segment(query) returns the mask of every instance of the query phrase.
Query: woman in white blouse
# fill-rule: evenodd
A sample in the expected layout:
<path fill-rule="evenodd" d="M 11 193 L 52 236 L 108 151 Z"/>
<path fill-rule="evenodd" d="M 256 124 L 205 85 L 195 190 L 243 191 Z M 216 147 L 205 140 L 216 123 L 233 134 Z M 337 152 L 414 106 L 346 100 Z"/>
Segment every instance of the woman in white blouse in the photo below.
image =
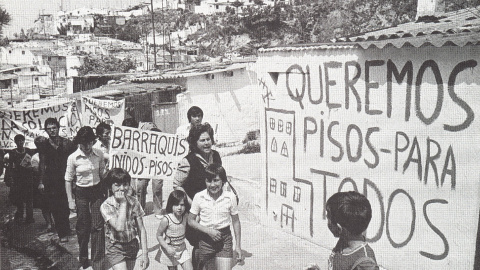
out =
<path fill-rule="evenodd" d="M 104 269 L 103 263 L 105 252 L 105 244 L 104 221 L 100 211 L 100 207 L 105 198 L 101 182 L 105 174 L 105 161 L 102 152 L 93 148 L 96 137 L 91 127 L 85 126 L 78 130 L 77 134 L 73 142 L 78 145 L 78 149 L 68 157 L 65 176 L 67 196 L 69 204 L 69 209 L 77 211 L 77 220 L 76 229 L 80 252 L 79 259 L 84 270 L 90 266 L 88 258 L 88 244 L 91 237 L 91 258 L 93 262 L 93 269 Z M 72 191 L 72 182 L 76 179 L 75 196 L 75 201 L 73 200 Z"/>

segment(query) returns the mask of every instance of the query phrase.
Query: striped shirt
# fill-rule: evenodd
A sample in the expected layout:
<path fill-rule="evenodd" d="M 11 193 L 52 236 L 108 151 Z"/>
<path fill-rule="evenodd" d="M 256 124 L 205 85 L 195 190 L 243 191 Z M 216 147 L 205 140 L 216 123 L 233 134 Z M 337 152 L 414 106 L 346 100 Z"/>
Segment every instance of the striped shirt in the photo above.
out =
<path fill-rule="evenodd" d="M 126 222 L 125 231 L 117 231 L 112 227 L 108 221 L 113 218 L 118 218 L 119 211 L 120 205 L 112 195 L 102 203 L 101 208 L 101 212 L 104 219 L 107 224 L 106 229 L 106 234 L 108 239 L 115 241 L 124 243 L 129 242 L 138 236 L 138 229 L 136 223 L 136 218 L 146 216 L 139 202 L 135 197 L 131 196 L 127 196 L 127 215 Z"/>
<path fill-rule="evenodd" d="M 168 214 L 163 217 L 166 218 L 168 222 L 168 226 L 165 232 L 165 240 L 167 244 L 171 246 L 179 253 L 183 252 L 186 248 L 185 239 L 185 235 L 187 219 L 184 215 L 180 221 L 173 221 L 176 220 L 173 213 Z"/>

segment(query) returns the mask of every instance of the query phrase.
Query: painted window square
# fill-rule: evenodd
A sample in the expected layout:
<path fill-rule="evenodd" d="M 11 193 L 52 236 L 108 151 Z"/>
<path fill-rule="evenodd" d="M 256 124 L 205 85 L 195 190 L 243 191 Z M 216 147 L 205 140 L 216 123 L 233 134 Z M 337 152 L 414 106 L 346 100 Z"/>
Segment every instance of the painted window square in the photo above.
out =
<path fill-rule="evenodd" d="M 280 195 L 284 197 L 286 197 L 287 189 L 287 183 L 285 182 L 281 182 L 280 191 Z"/>
<path fill-rule="evenodd" d="M 276 193 L 277 186 L 277 182 L 276 179 L 272 178 L 270 180 L 270 192 L 275 193 Z"/>
<path fill-rule="evenodd" d="M 287 122 L 286 125 L 286 133 L 289 135 L 291 135 L 292 131 L 292 122 Z"/>
<path fill-rule="evenodd" d="M 296 186 L 294 187 L 293 200 L 295 202 L 300 202 L 301 194 L 301 188 Z"/>
<path fill-rule="evenodd" d="M 273 130 L 275 130 L 275 119 L 274 118 L 270 118 L 270 128 Z"/>

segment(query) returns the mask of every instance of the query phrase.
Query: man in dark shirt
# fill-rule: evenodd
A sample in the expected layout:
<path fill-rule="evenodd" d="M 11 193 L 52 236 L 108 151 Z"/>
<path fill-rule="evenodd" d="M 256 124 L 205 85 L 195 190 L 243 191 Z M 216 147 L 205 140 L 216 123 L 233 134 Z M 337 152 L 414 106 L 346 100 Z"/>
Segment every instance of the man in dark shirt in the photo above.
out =
<path fill-rule="evenodd" d="M 56 230 L 61 242 L 68 242 L 67 236 L 71 233 L 70 229 L 69 216 L 70 212 L 65 187 L 65 173 L 68 156 L 76 150 L 75 145 L 68 139 L 59 136 L 59 130 L 60 126 L 58 121 L 54 118 L 47 118 L 44 126 L 49 138 L 41 137 L 35 138 L 36 142 L 43 145 L 42 149 L 39 153 L 39 165 L 40 177 L 38 189 L 44 193 L 55 223 Z"/>

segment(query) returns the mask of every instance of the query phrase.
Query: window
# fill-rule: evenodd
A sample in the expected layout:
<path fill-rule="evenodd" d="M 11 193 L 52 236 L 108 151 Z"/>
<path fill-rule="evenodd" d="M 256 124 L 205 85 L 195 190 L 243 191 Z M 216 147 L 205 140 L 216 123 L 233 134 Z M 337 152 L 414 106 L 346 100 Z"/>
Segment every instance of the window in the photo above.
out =
<path fill-rule="evenodd" d="M 40 80 L 38 79 L 40 78 L 36 77 L 35 76 L 34 81 L 38 82 Z"/>
<path fill-rule="evenodd" d="M 25 55 L 25 51 L 22 51 L 22 55 Z"/>
<path fill-rule="evenodd" d="M 49 61 L 51 61 L 51 57 L 50 56 L 46 59 Z"/>
<path fill-rule="evenodd" d="M 275 127 L 276 123 L 274 118 L 270 118 L 269 124 L 270 122 L 270 128 L 273 130 L 275 130 Z"/>
<path fill-rule="evenodd" d="M 281 227 L 290 227 L 292 230 L 293 233 L 294 229 L 294 209 L 290 206 L 283 204 L 281 210 Z"/>
<path fill-rule="evenodd" d="M 293 199 L 294 202 L 300 202 L 301 192 L 301 191 L 300 187 L 295 186 L 294 188 Z"/>
<path fill-rule="evenodd" d="M 18 84 L 18 79 L 13 79 L 13 84 Z"/>
<path fill-rule="evenodd" d="M 35 69 L 36 68 L 32 67 L 31 66 L 30 71 L 35 71 Z"/>
<path fill-rule="evenodd" d="M 272 178 L 270 180 L 270 192 L 275 193 L 276 193 L 277 182 L 276 179 Z"/>
<path fill-rule="evenodd" d="M 286 191 L 287 186 L 286 182 L 281 182 L 280 191 L 280 195 L 284 197 L 286 197 L 287 189 Z"/>
<path fill-rule="evenodd" d="M 13 53 L 11 52 L 13 51 L 9 50 L 9 54 Z"/>
<path fill-rule="evenodd" d="M 216 5 L 216 9 L 219 9 L 219 7 L 220 6 Z"/>

